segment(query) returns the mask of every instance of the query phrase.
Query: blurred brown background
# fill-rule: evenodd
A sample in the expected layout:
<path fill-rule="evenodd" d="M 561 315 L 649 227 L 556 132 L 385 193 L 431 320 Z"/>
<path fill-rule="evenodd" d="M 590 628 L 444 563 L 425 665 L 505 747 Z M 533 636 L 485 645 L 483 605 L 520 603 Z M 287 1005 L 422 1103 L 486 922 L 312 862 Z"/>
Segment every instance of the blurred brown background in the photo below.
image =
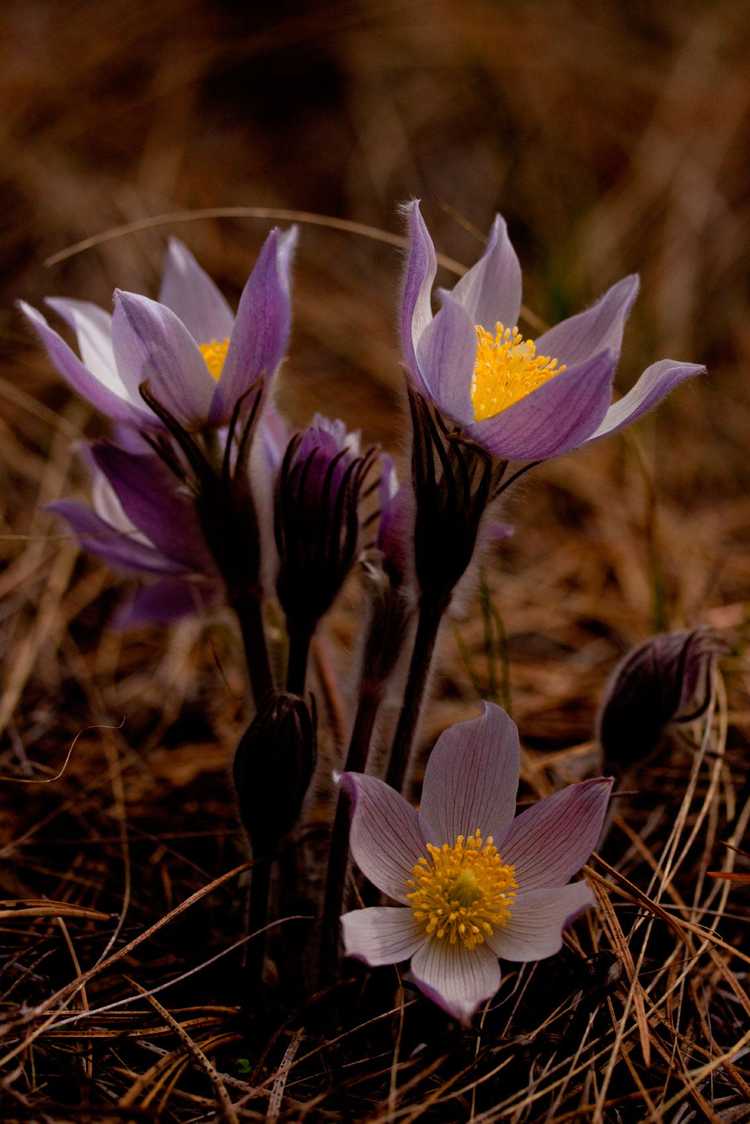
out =
<path fill-rule="evenodd" d="M 489 581 L 509 636 L 514 701 L 532 744 L 561 744 L 589 737 L 596 694 L 620 650 L 655 628 L 704 620 L 742 625 L 748 578 L 748 295 L 750 212 L 748 168 L 750 6 L 733 1 L 672 3 L 413 1 L 406 3 L 57 2 L 6 0 L 0 18 L 0 206 L 3 259 L 0 483 L 9 649 L 22 637 L 33 645 L 2 719 L 23 696 L 34 665 L 45 692 L 59 686 L 61 652 L 71 621 L 98 634 L 110 608 L 97 564 L 79 562 L 39 503 L 82 486 L 67 454 L 70 432 L 93 432 L 98 422 L 68 394 L 20 323 L 12 301 L 55 293 L 109 302 L 114 285 L 154 292 L 166 235 L 183 237 L 231 297 L 237 295 L 269 222 L 233 219 L 174 222 L 106 242 L 49 268 L 44 260 L 79 240 L 145 217 L 205 207 L 261 204 L 343 217 L 399 232 L 398 202 L 419 195 L 441 250 L 464 262 L 473 260 L 495 209 L 505 213 L 525 267 L 526 303 L 548 322 L 585 305 L 620 275 L 638 269 L 644 286 L 626 340 L 618 387 L 625 389 L 644 366 L 663 355 L 706 362 L 711 376 L 682 389 L 635 433 L 545 467 L 510 503 L 517 539 L 489 564 Z M 399 250 L 364 237 L 303 225 L 296 275 L 296 323 L 283 395 L 296 420 L 317 408 L 339 415 L 390 447 L 402 448 L 395 314 L 400 267 Z M 51 559 L 71 551 L 54 596 L 67 598 L 65 612 L 39 625 L 39 599 Z M 441 693 L 463 706 L 486 686 L 478 665 L 474 685 L 460 667 Z M 70 574 L 99 574 L 100 586 L 69 590 Z M 461 625 L 468 649 L 482 641 L 478 624 Z M 62 421 L 34 409 L 32 400 L 50 407 Z"/>

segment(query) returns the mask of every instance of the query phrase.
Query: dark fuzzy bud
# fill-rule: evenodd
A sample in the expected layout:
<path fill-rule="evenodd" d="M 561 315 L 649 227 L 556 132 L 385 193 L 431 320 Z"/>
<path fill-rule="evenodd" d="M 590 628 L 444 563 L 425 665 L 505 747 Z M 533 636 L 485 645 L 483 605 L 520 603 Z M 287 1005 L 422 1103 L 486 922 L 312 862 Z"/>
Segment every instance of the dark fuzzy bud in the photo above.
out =
<path fill-rule="evenodd" d="M 714 660 L 727 650 L 725 643 L 710 629 L 700 628 L 694 630 L 660 634 L 631 650 L 616 667 L 605 690 L 597 721 L 597 733 L 607 767 L 619 771 L 650 756 L 657 748 L 665 728 L 671 723 L 691 721 L 701 716 L 709 705 L 711 694 L 711 673 Z"/>
<path fill-rule="evenodd" d="M 252 447 L 266 398 L 266 381 L 261 377 L 236 402 L 229 422 L 220 460 L 216 460 L 210 445 L 202 436 L 191 433 L 153 396 L 147 383 L 141 384 L 140 393 L 144 400 L 164 424 L 164 432 L 144 432 L 142 436 L 185 487 L 193 494 L 195 506 L 205 540 L 225 583 L 230 604 L 242 603 L 249 593 L 255 595 L 259 583 L 260 563 L 260 538 L 257 514 L 250 484 L 249 464 Z"/>
<path fill-rule="evenodd" d="M 311 634 L 320 619 L 332 605 L 356 559 L 360 540 L 360 521 L 359 506 L 365 480 L 376 456 L 374 448 L 359 456 L 342 423 L 316 418 L 315 424 L 291 439 L 279 470 L 275 493 L 274 527 L 279 559 L 277 592 L 288 622 L 290 633 Z"/>
<path fill-rule="evenodd" d="M 240 741 L 235 754 L 233 772 L 241 820 L 250 841 L 254 858 L 275 856 L 283 839 L 296 824 L 314 771 L 316 759 L 316 713 L 313 699 L 310 706 L 302 697 L 279 691 L 271 697 L 258 713 Z"/>
<path fill-rule="evenodd" d="M 490 454 L 463 435 L 459 429 L 451 427 L 435 406 L 409 386 L 409 399 L 412 421 L 412 478 L 416 507 L 414 525 L 414 561 L 417 580 L 422 596 L 441 607 L 447 605 L 454 588 L 469 566 L 475 551 L 480 523 L 506 465 L 494 462 Z"/>

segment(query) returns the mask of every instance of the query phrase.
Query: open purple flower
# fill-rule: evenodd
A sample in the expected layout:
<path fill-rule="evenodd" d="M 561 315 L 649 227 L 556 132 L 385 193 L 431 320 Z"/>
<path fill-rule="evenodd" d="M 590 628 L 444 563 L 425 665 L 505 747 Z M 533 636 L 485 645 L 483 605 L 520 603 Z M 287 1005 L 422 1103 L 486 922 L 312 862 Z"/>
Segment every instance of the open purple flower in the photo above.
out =
<path fill-rule="evenodd" d="M 486 703 L 481 717 L 454 726 L 441 735 L 428 761 L 419 812 L 379 779 L 358 773 L 343 773 L 341 780 L 354 802 L 349 847 L 358 867 L 380 890 L 401 904 L 397 907 L 376 907 L 352 911 L 341 918 L 346 953 L 374 966 L 410 960 L 413 978 L 422 991 L 455 1017 L 467 1022 L 480 1003 L 493 996 L 500 984 L 498 957 L 514 961 L 533 961 L 553 955 L 561 948 L 563 927 L 595 900 L 585 881 L 568 881 L 586 863 L 600 835 L 612 782 L 606 777 L 571 785 L 514 816 L 519 768 L 519 744 L 516 726 L 500 707 Z"/>
<path fill-rule="evenodd" d="M 616 283 L 589 309 L 557 324 L 533 341 L 523 337 L 517 326 L 521 303 L 521 270 L 503 219 L 497 215 L 482 257 L 449 291 L 439 290 L 442 308 L 433 316 L 431 296 L 437 265 L 433 243 L 415 200 L 406 207 L 410 240 L 401 307 L 402 350 L 415 387 L 499 459 L 536 461 L 554 457 L 621 429 L 649 410 L 684 379 L 706 371 L 701 365 L 664 359 L 650 366 L 625 396 L 612 405 L 612 384 L 620 352 L 625 322 L 638 291 L 638 276 L 629 276 Z"/>
<path fill-rule="evenodd" d="M 159 299 L 116 290 L 113 316 L 90 302 L 50 297 L 47 302 L 76 332 L 80 358 L 37 310 L 21 301 L 18 305 L 37 333 L 54 365 L 75 391 L 112 420 L 141 427 L 160 424 L 139 395 L 139 386 L 147 380 L 154 396 L 189 430 L 226 424 L 236 403 L 260 375 L 273 377 L 285 353 L 291 328 L 290 269 L 296 239 L 296 227 L 284 232 L 275 229 L 268 235 L 241 297 L 236 316 L 212 280 L 180 241 L 170 239 Z"/>
<path fill-rule="evenodd" d="M 92 474 L 92 507 L 72 500 L 57 501 L 48 508 L 66 520 L 83 546 L 117 571 L 153 579 L 141 587 L 117 618 L 120 627 L 137 625 L 147 621 L 167 622 L 192 613 L 219 597 L 221 582 L 203 538 L 193 505 L 188 497 L 180 493 L 175 480 L 159 458 L 152 454 L 136 455 L 108 442 L 99 442 L 87 449 L 86 455 Z"/>

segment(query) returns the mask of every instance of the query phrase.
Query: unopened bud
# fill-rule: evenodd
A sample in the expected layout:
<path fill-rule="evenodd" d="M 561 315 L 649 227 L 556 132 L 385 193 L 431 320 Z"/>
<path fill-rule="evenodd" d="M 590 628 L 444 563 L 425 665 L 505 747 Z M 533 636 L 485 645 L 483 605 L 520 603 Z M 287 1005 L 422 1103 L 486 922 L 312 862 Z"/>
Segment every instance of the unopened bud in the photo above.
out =
<path fill-rule="evenodd" d="M 712 630 L 700 628 L 694 630 L 660 634 L 631 650 L 616 667 L 605 690 L 597 721 L 598 738 L 607 766 L 619 771 L 650 756 L 657 748 L 665 728 L 673 722 L 685 722 L 697 718 L 707 709 L 711 695 L 711 670 L 716 657 L 726 651 L 725 643 Z"/>
<path fill-rule="evenodd" d="M 274 530 L 279 559 L 277 592 L 291 632 L 311 633 L 332 604 L 356 559 L 360 543 L 359 505 L 364 483 L 375 457 L 375 449 L 360 455 L 356 436 L 348 434 L 343 423 L 316 416 L 314 424 L 291 439 L 278 472 L 275 490 Z"/>
<path fill-rule="evenodd" d="M 254 858 L 275 856 L 281 842 L 297 822 L 316 762 L 316 716 L 314 704 L 310 705 L 301 697 L 283 692 L 272 695 L 258 713 L 240 741 L 235 754 L 233 772 L 241 819 L 250 841 Z"/>

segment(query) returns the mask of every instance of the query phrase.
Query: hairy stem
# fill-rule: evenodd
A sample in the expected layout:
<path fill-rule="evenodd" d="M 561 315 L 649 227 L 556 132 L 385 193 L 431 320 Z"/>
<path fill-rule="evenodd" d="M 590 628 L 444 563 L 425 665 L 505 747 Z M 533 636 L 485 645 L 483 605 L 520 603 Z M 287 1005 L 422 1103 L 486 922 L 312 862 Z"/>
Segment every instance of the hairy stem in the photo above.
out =
<path fill-rule="evenodd" d="M 436 642 L 443 614 L 449 602 L 441 603 L 423 597 L 420 603 L 417 627 L 402 707 L 392 745 L 386 780 L 389 785 L 400 792 L 403 787 L 410 759 L 412 746 L 417 730 Z"/>
<path fill-rule="evenodd" d="M 322 980 L 329 979 L 335 974 L 338 950 L 339 918 L 343 909 L 348 861 L 348 836 L 349 820 L 348 797 L 339 789 L 330 845 L 323 913 L 320 972 Z M 357 711 L 344 767 L 345 772 L 363 772 L 366 765 L 372 734 L 383 694 L 384 683 L 380 682 L 363 682 Z"/>
<path fill-rule="evenodd" d="M 262 990 L 267 941 L 266 932 L 259 933 L 268 923 L 269 902 L 271 879 L 271 860 L 265 857 L 256 861 L 252 867 L 247 925 L 247 934 L 260 933 L 248 943 L 245 965 L 246 979 L 246 990 L 245 999 L 249 1000 L 258 995 Z"/>
<path fill-rule="evenodd" d="M 287 672 L 287 691 L 300 696 L 304 695 L 309 654 L 312 637 L 312 630 L 304 628 L 290 630 L 289 639 L 289 652 Z"/>
<path fill-rule="evenodd" d="M 250 593 L 230 599 L 231 604 L 237 616 L 241 630 L 250 685 L 256 708 L 260 708 L 261 704 L 273 689 L 273 679 L 262 613 L 262 605 L 259 597 Z"/>

